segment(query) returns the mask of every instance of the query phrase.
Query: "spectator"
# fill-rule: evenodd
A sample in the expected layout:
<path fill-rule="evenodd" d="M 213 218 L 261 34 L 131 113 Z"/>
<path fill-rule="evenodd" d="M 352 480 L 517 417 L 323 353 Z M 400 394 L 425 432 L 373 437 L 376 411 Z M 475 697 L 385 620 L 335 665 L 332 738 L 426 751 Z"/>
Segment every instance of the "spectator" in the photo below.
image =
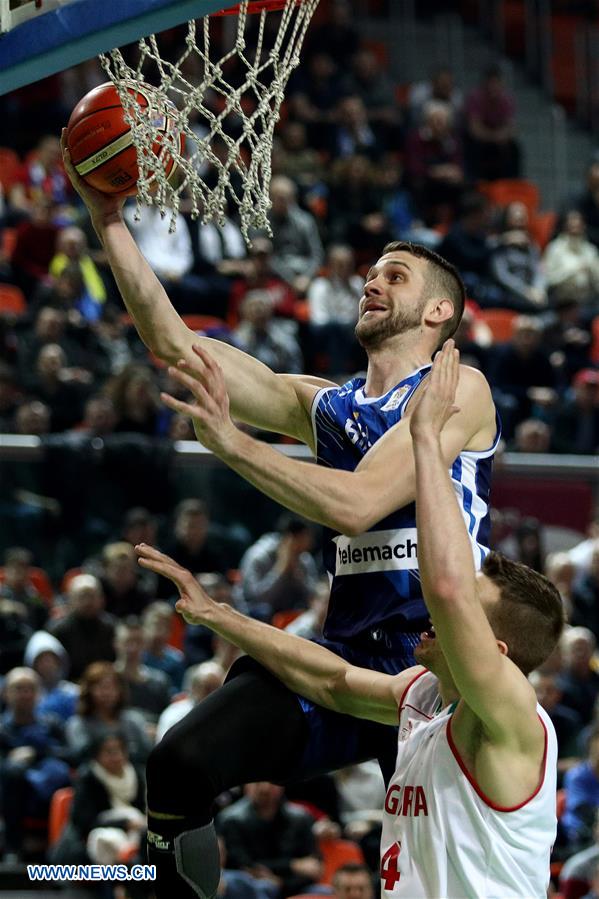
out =
<path fill-rule="evenodd" d="M 56 241 L 59 229 L 54 220 L 54 205 L 51 199 L 44 196 L 35 200 L 32 205 L 31 218 L 23 221 L 16 227 L 15 245 L 11 258 L 12 273 L 15 281 L 28 298 L 32 295 L 35 288 L 47 278 L 49 265 L 55 253 Z"/>
<path fill-rule="evenodd" d="M 288 92 L 289 107 L 292 117 L 303 123 L 307 128 L 309 143 L 317 150 L 327 150 L 330 146 L 331 125 L 334 121 L 334 112 L 337 104 L 343 93 L 339 82 L 337 64 L 326 48 L 325 52 L 313 53 L 298 70 L 290 81 Z"/>
<path fill-rule="evenodd" d="M 348 244 L 359 250 L 358 263 L 369 262 L 380 253 L 381 245 L 392 239 L 391 226 L 382 208 L 382 193 L 378 182 L 376 170 L 367 158 L 360 156 L 351 156 L 336 162 L 332 168 L 327 225 L 330 240 Z"/>
<path fill-rule="evenodd" d="M 48 134 L 41 138 L 22 170 L 20 179 L 13 187 L 11 193 L 11 202 L 22 208 L 27 208 L 31 211 L 37 201 L 44 199 L 56 206 L 65 206 L 72 195 L 73 191 L 62 164 L 62 156 L 59 139 L 54 134 Z"/>
<path fill-rule="evenodd" d="M 564 552 L 556 552 L 547 556 L 545 563 L 545 573 L 548 578 L 556 587 L 560 593 L 566 614 L 567 621 L 570 621 L 572 609 L 572 594 L 576 571 L 575 567 L 568 553 Z"/>
<path fill-rule="evenodd" d="M 0 360 L 0 433 L 9 433 L 12 429 L 12 425 L 17 408 L 22 398 L 21 390 L 19 385 L 16 371 L 13 366 L 5 363 Z"/>
<path fill-rule="evenodd" d="M 564 634 L 561 641 L 563 665 L 561 677 L 563 690 L 563 703 L 578 713 L 584 725 L 590 721 L 599 691 L 599 676 L 592 666 L 592 659 L 596 646 L 596 641 L 592 631 L 585 626 L 570 627 Z"/>
<path fill-rule="evenodd" d="M 426 225 L 432 227 L 440 223 L 448 223 L 452 217 L 463 191 L 464 181 L 462 150 L 459 138 L 454 128 L 450 105 L 432 99 L 423 110 L 422 123 L 410 131 L 406 140 L 405 163 L 408 182 L 415 196 L 417 207 Z"/>
<path fill-rule="evenodd" d="M 32 629 L 27 623 L 26 616 L 21 605 L 0 597 L 0 676 L 13 668 L 22 665 L 25 649 L 32 633 Z"/>
<path fill-rule="evenodd" d="M 120 310 L 114 306 L 105 304 L 102 310 L 101 318 L 95 325 L 95 334 L 97 338 L 99 349 L 107 361 L 107 373 L 118 376 L 123 370 L 136 361 L 141 364 L 145 363 L 147 358 L 145 347 L 137 338 L 137 334 L 133 337 L 128 330 Z"/>
<path fill-rule="evenodd" d="M 539 321 L 534 318 L 520 315 L 514 322 L 511 342 L 496 347 L 490 359 L 488 373 L 495 400 L 504 420 L 504 438 L 510 439 L 517 424 L 521 421 L 530 417 L 535 407 L 543 408 L 552 406 L 557 399 L 555 374 L 547 354 L 542 346 L 542 327 Z"/>
<path fill-rule="evenodd" d="M 164 673 L 167 677 L 172 691 L 176 692 L 181 689 L 185 668 L 183 652 L 168 644 L 170 637 L 174 612 L 171 606 L 165 602 L 157 601 L 147 607 L 142 618 L 143 633 L 145 650 L 143 656 L 143 663 L 150 668 Z"/>
<path fill-rule="evenodd" d="M 310 553 L 313 543 L 313 533 L 311 527 L 302 519 L 289 515 L 281 519 L 277 532 L 265 534 L 244 554 L 240 564 L 242 594 L 251 614 L 268 622 L 276 611 L 291 609 L 305 609 L 317 582 L 317 572 L 314 560 Z"/>
<path fill-rule="evenodd" d="M 547 301 L 544 276 L 541 265 L 539 248 L 532 240 L 529 229 L 529 218 L 526 206 L 516 200 L 506 206 L 503 212 L 501 231 L 493 249 L 490 261 L 491 274 L 503 291 L 501 306 L 523 312 L 535 312 L 545 307 Z"/>
<path fill-rule="evenodd" d="M 127 692 L 129 707 L 143 713 L 147 721 L 156 723 L 160 715 L 169 704 L 172 693 L 172 687 L 168 676 L 162 672 L 148 667 L 142 661 L 144 650 L 144 633 L 140 620 L 130 617 L 116 626 L 115 646 L 116 656 L 115 669 L 122 675 Z"/>
<path fill-rule="evenodd" d="M 549 453 L 551 444 L 551 429 L 546 423 L 538 419 L 530 418 L 519 423 L 515 430 L 515 436 L 513 450 L 518 452 L 531 453 Z"/>
<path fill-rule="evenodd" d="M 492 280 L 490 273 L 490 263 L 492 247 L 489 237 L 490 217 L 491 208 L 486 198 L 480 193 L 466 193 L 460 202 L 457 219 L 450 227 L 438 248 L 438 252 L 446 259 L 458 268 L 463 279 L 469 296 L 473 297 L 482 307 L 501 306 L 501 290 Z"/>
<path fill-rule="evenodd" d="M 428 80 L 417 82 L 411 85 L 408 99 L 411 118 L 414 122 L 419 122 L 422 116 L 423 109 L 430 100 L 436 100 L 448 104 L 452 110 L 454 121 L 459 122 L 463 105 L 463 95 L 461 90 L 455 86 L 454 72 L 447 66 L 443 66 L 436 69 Z"/>
<path fill-rule="evenodd" d="M 582 454 L 595 454 L 599 448 L 599 370 L 585 368 L 575 375 L 571 393 L 559 406 L 555 417 L 554 438 L 555 452 Z"/>
<path fill-rule="evenodd" d="M 102 570 L 101 579 L 106 608 L 108 612 L 118 618 L 133 615 L 138 615 L 143 611 L 150 601 L 150 596 L 142 581 L 142 573 L 137 563 L 137 559 L 134 549 L 128 542 L 120 541 L 105 546 L 102 552 Z"/>
<path fill-rule="evenodd" d="M 311 280 L 323 263 L 324 253 L 316 222 L 311 214 L 299 208 L 297 204 L 297 189 L 293 182 L 285 176 L 277 176 L 272 179 L 270 187 L 271 208 L 269 212 L 269 219 L 273 234 L 273 256 L 271 265 L 274 272 L 290 284 L 300 294 L 304 294 Z"/>
<path fill-rule="evenodd" d="M 223 684 L 225 676 L 225 671 L 219 663 L 212 660 L 208 660 L 199 664 L 191 666 L 186 670 L 183 683 L 184 697 L 176 698 L 162 713 L 158 721 L 156 733 L 156 743 L 160 740 L 168 730 L 184 717 L 199 703 Z"/>
<path fill-rule="evenodd" d="M 328 247 L 326 272 L 315 278 L 308 290 L 308 297 L 310 320 L 310 333 L 314 349 L 319 354 L 324 353 L 326 362 L 318 368 L 325 373 L 337 375 L 355 370 L 358 359 L 358 347 L 354 332 L 358 314 L 358 304 L 364 290 L 364 280 L 355 270 L 355 256 L 350 246 L 333 244 Z"/>
<path fill-rule="evenodd" d="M 139 846 L 141 833 L 145 828 L 145 784 L 143 772 L 129 762 L 127 742 L 119 729 L 102 732 L 90 746 L 90 759 L 78 771 L 68 821 L 59 841 L 51 850 L 51 859 L 53 864 L 87 864 L 91 862 L 114 864 L 121 860 L 120 853 L 133 851 Z"/>
<path fill-rule="evenodd" d="M 220 542 L 216 532 L 211 526 L 207 506 L 202 500 L 189 498 L 179 503 L 174 514 L 173 538 L 166 543 L 165 551 L 181 565 L 195 572 L 216 572 L 225 573 L 228 567 L 227 560 L 220 547 Z M 172 595 L 172 586 L 162 582 L 159 587 L 158 595 L 162 597 Z"/>
<path fill-rule="evenodd" d="M 301 351 L 293 332 L 293 324 L 274 319 L 272 302 L 267 292 L 254 290 L 244 296 L 240 310 L 242 320 L 234 332 L 234 336 L 241 349 L 258 359 L 274 371 L 282 373 L 301 373 L 303 369 Z"/>
<path fill-rule="evenodd" d="M 66 355 L 60 344 L 51 343 L 41 347 L 36 363 L 35 373 L 30 383 L 30 391 L 46 404 L 51 414 L 51 429 L 55 432 L 63 432 L 81 421 L 86 396 L 90 391 L 91 374 L 83 370 L 68 367 Z"/>
<path fill-rule="evenodd" d="M 232 325 L 237 324 L 239 308 L 244 297 L 251 291 L 258 290 L 267 293 L 273 304 L 274 313 L 279 316 L 294 317 L 297 300 L 297 296 L 293 288 L 274 271 L 272 266 L 273 252 L 272 242 L 266 237 L 254 237 L 249 252 L 249 256 L 244 277 L 235 281 L 232 286 L 229 305 L 229 320 Z"/>
<path fill-rule="evenodd" d="M 543 314 L 544 344 L 551 355 L 564 387 L 571 384 L 577 372 L 591 365 L 590 354 L 592 339 L 586 314 L 578 300 L 556 299 L 551 309 Z"/>
<path fill-rule="evenodd" d="M 83 408 L 83 417 L 77 428 L 77 434 L 90 439 L 97 437 L 104 438 L 114 433 L 117 420 L 117 414 L 112 400 L 108 396 L 97 394 L 87 398 Z"/>
<path fill-rule="evenodd" d="M 318 857 L 312 830 L 313 819 L 307 812 L 285 801 L 282 786 L 263 782 L 245 785 L 245 797 L 220 813 L 217 819 L 217 827 L 225 842 L 229 866 L 235 869 L 243 868 L 258 879 L 266 878 L 277 884 L 283 897 L 304 892 L 311 886 L 319 881 L 322 870 L 322 863 Z"/>
<path fill-rule="evenodd" d="M 213 310 L 226 303 L 226 289 L 224 298 L 222 284 L 219 278 L 215 284 L 210 279 L 193 274 L 194 261 L 193 244 L 187 223 L 181 212 L 175 215 L 175 231 L 170 228 L 171 218 L 170 214 L 163 217 L 156 206 L 142 206 L 140 219 L 136 221 L 135 207 L 131 205 L 125 208 L 125 218 L 141 251 L 164 286 L 174 306 L 182 314 L 207 312 L 210 308 L 206 304 L 211 300 Z"/>
<path fill-rule="evenodd" d="M 0 717 L 0 792 L 5 828 L 6 853 L 17 859 L 23 850 L 24 820 L 27 816 L 47 817 L 50 798 L 55 790 L 70 783 L 69 768 L 65 760 L 67 753 L 62 724 L 59 719 L 41 714 L 36 708 L 39 695 L 39 678 L 30 668 L 14 668 L 8 674 L 5 680 L 6 710 Z"/>
<path fill-rule="evenodd" d="M 582 725 L 579 715 L 573 710 L 561 703 L 563 692 L 558 674 L 547 672 L 533 671 L 529 676 L 529 680 L 535 689 L 537 700 L 548 714 L 555 728 L 558 742 L 558 759 L 565 759 L 577 756 L 577 741 Z"/>
<path fill-rule="evenodd" d="M 569 556 L 575 566 L 577 573 L 590 570 L 592 556 L 596 547 L 599 543 L 599 503 L 595 508 L 588 526 L 586 538 L 579 543 L 569 551 Z"/>
<path fill-rule="evenodd" d="M 546 281 L 551 301 L 556 302 L 566 300 L 588 305 L 594 311 L 599 311 L 599 250 L 586 237 L 586 226 L 582 216 L 578 210 L 570 209 L 565 213 L 558 236 L 549 243 L 544 252 L 543 260 Z"/>
<path fill-rule="evenodd" d="M 335 899 L 374 899 L 373 879 L 370 871 L 367 866 L 357 863 L 348 863 L 339 867 L 333 876 L 333 886 Z"/>
<path fill-rule="evenodd" d="M 595 246 L 599 248 L 599 156 L 595 155 L 589 166 L 587 171 L 586 186 L 585 190 L 576 197 L 572 205 L 580 212 L 586 224 L 587 237 Z"/>
<path fill-rule="evenodd" d="M 500 67 L 492 66 L 484 73 L 481 85 L 473 90 L 467 97 L 465 105 L 468 165 L 470 176 L 474 179 L 492 180 L 504 178 L 518 178 L 520 170 L 520 150 L 515 138 L 515 104 L 512 96 L 505 87 L 502 73 Z"/>
<path fill-rule="evenodd" d="M 333 130 L 332 153 L 333 157 L 340 158 L 356 155 L 362 155 L 374 160 L 378 159 L 382 152 L 383 148 L 369 122 L 368 113 L 363 101 L 358 95 L 348 95 L 340 100 L 337 109 L 337 122 Z"/>
<path fill-rule="evenodd" d="M 351 59 L 360 47 L 360 36 L 353 18 L 354 11 L 349 0 L 332 0 L 327 20 L 320 24 L 315 24 L 308 30 L 304 52 L 306 58 L 316 53 L 330 53 L 344 72 L 348 67 Z"/>
<path fill-rule="evenodd" d="M 278 135 L 279 139 L 273 157 L 273 174 L 284 174 L 296 183 L 303 195 L 309 194 L 317 185 L 323 190 L 322 182 L 324 174 L 324 168 L 321 156 L 308 143 L 306 125 L 299 121 L 288 121 L 282 126 Z"/>
<path fill-rule="evenodd" d="M 599 729 L 594 729 L 589 738 L 587 758 L 566 772 L 564 779 L 564 785 L 566 800 L 565 810 L 561 818 L 561 822 L 569 842 L 571 849 L 578 849 L 587 844 L 592 837 L 593 822 L 599 805 Z"/>
<path fill-rule="evenodd" d="M 71 675 L 75 681 L 79 680 L 87 666 L 93 662 L 114 660 L 114 627 L 113 618 L 104 612 L 104 596 L 100 582 L 96 577 L 86 574 L 78 574 L 70 581 L 67 591 L 67 615 L 52 624 L 50 630 L 64 647 L 70 660 Z"/>
<path fill-rule="evenodd" d="M 49 273 L 53 278 L 57 278 L 68 268 L 79 272 L 83 285 L 83 289 L 80 293 L 77 306 L 78 310 L 86 321 L 97 321 L 101 315 L 102 307 L 106 300 L 106 289 L 101 277 L 89 253 L 86 236 L 82 229 L 74 226 L 64 228 L 58 235 L 56 243 L 56 254 L 49 265 Z"/>
<path fill-rule="evenodd" d="M 40 689 L 37 710 L 42 715 L 51 714 L 65 722 L 75 713 L 79 695 L 78 686 L 65 678 L 69 668 L 69 660 L 63 645 L 50 633 L 40 630 L 33 634 L 26 646 L 24 657 L 25 665 L 33 669 L 38 676 Z"/>
<path fill-rule="evenodd" d="M 575 626 L 582 626 L 588 628 L 593 632 L 595 639 L 599 639 L 599 542 L 591 555 L 591 563 L 589 571 L 580 574 L 574 583 L 572 591 L 572 604 L 571 623 Z"/>
<path fill-rule="evenodd" d="M 90 754 L 96 741 L 109 730 L 120 730 L 126 742 L 128 753 L 133 762 L 141 764 L 145 762 L 151 748 L 151 743 L 146 731 L 143 714 L 126 706 L 126 691 L 124 679 L 111 662 L 94 662 L 87 667 L 81 679 L 78 712 L 66 724 L 66 736 L 72 756 L 78 764 L 90 759 Z"/>
<path fill-rule="evenodd" d="M 279 895 L 279 890 L 274 880 L 256 878 L 244 871 L 233 870 L 227 867 L 227 856 L 225 843 L 222 837 L 217 837 L 219 850 L 221 875 L 218 891 L 220 899 L 276 899 Z"/>
<path fill-rule="evenodd" d="M 35 369 L 41 349 L 50 344 L 58 344 L 65 354 L 69 378 L 89 380 L 89 373 L 101 373 L 106 370 L 103 366 L 101 349 L 92 342 L 87 348 L 80 342 L 81 330 L 70 327 L 64 310 L 50 306 L 42 306 L 35 313 L 33 330 L 24 333 L 22 338 L 19 342 L 18 353 L 19 368 L 23 385 L 28 388 L 34 382 Z M 82 329 L 89 336 L 89 329 Z"/>
<path fill-rule="evenodd" d="M 122 528 L 122 539 L 133 546 L 143 542 L 153 545 L 157 544 L 157 533 L 158 523 L 156 518 L 148 509 L 141 507 L 135 507 L 128 510 L 125 517 Z"/>
<path fill-rule="evenodd" d="M 599 860 L 599 809 L 595 819 L 593 832 L 594 840 L 592 845 L 570 856 L 565 862 L 559 874 L 559 881 L 560 893 L 564 899 L 580 899 L 580 897 L 586 897 L 592 881 L 596 879 Z"/>
<path fill-rule="evenodd" d="M 46 603 L 31 580 L 31 574 L 33 555 L 29 550 L 21 547 L 15 547 L 6 550 L 4 557 L 3 577 L 0 583 L 0 598 L 6 599 L 18 604 L 21 608 L 29 626 L 35 630 L 44 626 L 48 616 L 48 611 Z"/>
<path fill-rule="evenodd" d="M 401 120 L 400 111 L 395 98 L 394 86 L 387 74 L 383 70 L 375 54 L 369 49 L 362 47 L 353 57 L 351 71 L 343 83 L 344 91 L 348 94 L 359 97 L 367 113 L 368 122 L 376 133 L 379 142 L 384 146 L 396 146 L 400 144 L 400 128 Z"/>
<path fill-rule="evenodd" d="M 112 377 L 104 388 L 107 395 L 113 402 L 118 418 L 116 429 L 119 432 L 134 432 L 153 436 L 157 433 L 160 407 L 158 390 L 151 372 L 147 367 L 139 364 L 134 363 L 126 366 L 118 375 Z"/>

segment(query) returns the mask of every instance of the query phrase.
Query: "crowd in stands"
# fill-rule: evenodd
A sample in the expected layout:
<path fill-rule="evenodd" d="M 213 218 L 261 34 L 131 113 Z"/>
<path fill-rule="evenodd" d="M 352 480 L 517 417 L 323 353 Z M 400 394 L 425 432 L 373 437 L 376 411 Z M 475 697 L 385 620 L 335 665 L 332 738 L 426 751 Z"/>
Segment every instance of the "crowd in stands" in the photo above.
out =
<path fill-rule="evenodd" d="M 146 351 L 127 317 L 96 235 L 62 168 L 58 135 L 79 95 L 106 79 L 93 61 L 1 98 L 7 148 L 0 156 L 0 434 L 37 435 L 44 441 L 44 462 L 32 465 L 0 459 L 0 679 L 0 847 L 5 861 L 44 858 L 71 862 L 139 859 L 143 828 L 143 764 L 154 741 L 221 684 L 237 651 L 202 627 L 185 625 L 176 617 L 170 583 L 138 568 L 133 549 L 135 542 L 156 543 L 194 573 L 217 600 L 310 638 L 321 634 L 328 594 L 316 549 L 317 532 L 291 515 L 277 521 L 273 508 L 213 470 L 209 490 L 176 487 L 171 470 L 173 441 L 194 438 L 189 422 L 161 406 L 159 392 L 180 390 Z M 386 70 L 384 50 L 360 39 L 346 0 L 335 0 L 326 19 L 311 29 L 301 65 L 293 76 L 273 149 L 271 236 L 256 234 L 247 248 L 233 207 L 222 224 L 194 222 L 183 204 L 174 232 L 154 209 L 124 213 L 138 244 L 189 327 L 239 346 L 278 372 L 310 372 L 342 381 L 365 366 L 353 333 L 366 271 L 388 240 L 409 239 L 437 250 L 460 269 L 470 298 L 456 339 L 464 362 L 482 369 L 491 383 L 507 448 L 516 452 L 599 453 L 599 154 L 581 172 L 580 193 L 547 212 L 526 181 L 512 95 L 498 66 L 489 66 L 474 91 L 466 92 L 446 66 L 416 85 L 397 85 Z M 342 899 L 373 896 L 383 784 L 374 762 L 289 790 L 257 783 L 223 796 L 219 819 L 224 871 L 222 896 L 273 899 L 305 892 L 316 884 Z M 558 732 L 560 747 L 560 827 L 554 855 L 564 899 L 599 893 L 599 518 L 569 551 L 544 551 L 542 526 L 534 520 L 496 515 L 496 548 L 547 573 L 561 591 L 570 625 L 554 657 L 530 677 Z M 66 828 L 50 847 L 43 829 L 55 794 L 71 789 Z M 327 860 L 332 846 L 345 848 L 335 875 Z"/>

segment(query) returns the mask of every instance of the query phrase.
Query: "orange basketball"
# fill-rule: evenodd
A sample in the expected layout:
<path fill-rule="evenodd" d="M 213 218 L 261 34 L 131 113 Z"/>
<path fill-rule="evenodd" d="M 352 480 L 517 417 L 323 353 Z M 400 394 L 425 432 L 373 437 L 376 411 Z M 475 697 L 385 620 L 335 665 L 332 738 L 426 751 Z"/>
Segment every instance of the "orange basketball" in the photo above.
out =
<path fill-rule="evenodd" d="M 73 163 L 78 173 L 93 187 L 107 194 L 134 195 L 137 191 L 138 169 L 136 151 L 117 89 L 111 81 L 96 87 L 83 97 L 72 112 L 67 127 L 67 143 Z M 151 119 L 156 136 L 152 148 L 157 164 L 163 168 L 168 178 L 172 178 L 177 168 L 177 161 L 169 154 L 160 152 L 164 135 L 175 128 L 172 114 L 177 111 L 170 101 L 156 96 L 153 89 L 146 85 L 134 85 L 126 89 L 138 103 L 133 102 L 129 112 L 133 115 L 147 114 Z M 184 134 L 178 133 L 178 150 L 182 155 L 184 147 Z"/>

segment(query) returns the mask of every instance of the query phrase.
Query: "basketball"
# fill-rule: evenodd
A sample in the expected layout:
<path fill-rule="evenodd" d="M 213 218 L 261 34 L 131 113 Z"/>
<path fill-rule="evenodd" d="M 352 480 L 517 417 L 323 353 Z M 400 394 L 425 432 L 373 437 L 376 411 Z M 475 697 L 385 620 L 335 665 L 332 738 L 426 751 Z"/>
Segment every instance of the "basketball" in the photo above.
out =
<path fill-rule="evenodd" d="M 73 164 L 79 175 L 93 187 L 105 193 L 128 196 L 136 194 L 138 175 L 137 155 L 133 139 L 117 89 L 111 81 L 98 86 L 86 94 L 79 102 L 71 114 L 67 128 L 67 143 Z M 129 113 L 133 116 L 148 115 L 155 135 L 151 150 L 156 157 L 156 166 L 161 166 L 169 180 L 174 176 L 178 166 L 173 156 L 161 150 L 165 133 L 173 132 L 175 107 L 168 100 L 155 98 L 152 87 L 138 85 L 126 88 L 133 97 Z M 178 151 L 182 154 L 184 147 L 184 134 L 178 133 Z"/>

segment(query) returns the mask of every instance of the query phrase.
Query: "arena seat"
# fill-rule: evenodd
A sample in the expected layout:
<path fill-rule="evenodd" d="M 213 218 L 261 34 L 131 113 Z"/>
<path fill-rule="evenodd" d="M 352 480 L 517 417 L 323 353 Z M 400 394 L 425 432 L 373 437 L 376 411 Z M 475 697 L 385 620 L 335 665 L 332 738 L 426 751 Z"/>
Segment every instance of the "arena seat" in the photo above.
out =
<path fill-rule="evenodd" d="M 504 207 L 510 203 L 518 201 L 523 203 L 527 208 L 531 221 L 537 213 L 540 201 L 540 193 L 537 185 L 525 179 L 501 179 L 496 181 L 478 183 L 478 190 L 490 200 L 495 206 Z"/>
<path fill-rule="evenodd" d="M 75 790 L 71 787 L 64 787 L 56 791 L 53 795 L 50 804 L 48 823 L 48 843 L 49 847 L 54 846 L 60 838 L 68 821 L 69 816 Z"/>
<path fill-rule="evenodd" d="M 551 210 L 546 212 L 536 213 L 533 217 L 530 223 L 530 232 L 541 250 L 543 251 L 552 238 L 556 226 L 557 214 Z"/>
<path fill-rule="evenodd" d="M 8 314 L 15 316 L 21 316 L 26 313 L 27 307 L 25 296 L 22 291 L 18 286 L 10 284 L 0 284 L 0 316 Z"/>
<path fill-rule="evenodd" d="M 5 191 L 9 191 L 13 184 L 18 178 L 22 163 L 17 153 L 12 149 L 5 147 L 0 147 L 0 181 Z"/>
<path fill-rule="evenodd" d="M 279 629 L 283 629 L 300 615 L 301 615 L 303 610 L 282 610 L 274 614 L 271 620 L 271 624 Z"/>
<path fill-rule="evenodd" d="M 340 867 L 346 864 L 351 863 L 365 864 L 365 859 L 362 850 L 358 844 L 350 840 L 340 839 L 323 839 L 318 841 L 318 847 L 322 857 L 324 865 L 324 868 L 320 883 L 331 884 L 335 873 Z"/>
<path fill-rule="evenodd" d="M 481 319 L 485 322 L 492 332 L 494 342 L 506 342 L 512 337 L 514 319 L 518 316 L 518 313 L 512 310 L 497 308 L 491 308 L 489 309 L 481 309 L 479 315 Z"/>
<path fill-rule="evenodd" d="M 591 326 L 592 342 L 590 352 L 590 357 L 593 363 L 599 364 L 599 316 L 595 316 L 592 322 Z"/>

